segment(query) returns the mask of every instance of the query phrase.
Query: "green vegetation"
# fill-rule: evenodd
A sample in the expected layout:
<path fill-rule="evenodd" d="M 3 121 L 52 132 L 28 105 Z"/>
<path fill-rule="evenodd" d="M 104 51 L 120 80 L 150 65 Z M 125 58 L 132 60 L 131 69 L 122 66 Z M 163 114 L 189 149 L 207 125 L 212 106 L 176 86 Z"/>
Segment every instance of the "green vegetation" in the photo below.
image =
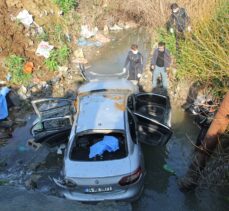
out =
<path fill-rule="evenodd" d="M 6 62 L 6 67 L 8 68 L 10 73 L 11 73 L 12 77 L 12 82 L 14 83 L 21 84 L 25 84 L 29 83 L 29 78 L 30 80 L 31 76 L 32 75 L 24 73 L 23 71 L 25 60 L 25 59 L 19 56 L 15 55 L 12 55 L 7 58 L 5 64 Z"/>
<path fill-rule="evenodd" d="M 181 80 L 187 78 L 193 81 L 197 81 L 204 85 L 211 91 L 213 95 L 220 98 L 228 91 L 229 83 L 229 61 L 228 57 L 229 53 L 229 23 L 228 25 L 229 2 L 225 1 L 212 15 L 210 19 L 204 20 L 197 25 L 195 27 L 192 33 L 187 37 L 185 41 L 180 41 L 180 52 L 177 56 L 175 53 L 175 40 L 172 35 L 168 34 L 164 31 L 160 31 L 160 39 L 164 40 L 168 44 L 167 46 L 176 57 L 176 65 L 178 70 L 176 76 L 178 80 Z"/>
<path fill-rule="evenodd" d="M 58 5 L 63 12 L 66 13 L 67 13 L 72 9 L 76 8 L 78 6 L 78 2 L 75 0 L 54 0 L 54 3 L 58 4 Z"/>
<path fill-rule="evenodd" d="M 48 59 L 45 60 L 45 64 L 48 69 L 52 71 L 55 71 L 59 65 L 62 66 L 60 65 L 65 65 L 67 62 L 70 54 L 70 50 L 66 45 L 61 48 L 59 49 L 52 50 Z"/>

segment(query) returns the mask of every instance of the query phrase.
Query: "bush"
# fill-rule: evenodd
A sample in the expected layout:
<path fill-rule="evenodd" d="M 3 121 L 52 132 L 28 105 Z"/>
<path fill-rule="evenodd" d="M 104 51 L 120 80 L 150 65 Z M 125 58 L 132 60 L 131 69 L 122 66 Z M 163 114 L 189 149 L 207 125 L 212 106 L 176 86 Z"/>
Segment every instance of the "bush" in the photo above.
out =
<path fill-rule="evenodd" d="M 70 54 L 70 50 L 66 45 L 61 48 L 59 49 L 52 50 L 48 59 L 45 60 L 45 64 L 48 69 L 52 71 L 55 71 L 57 69 L 58 65 L 65 65 L 67 62 Z"/>
<path fill-rule="evenodd" d="M 54 0 L 55 3 L 58 4 L 58 5 L 64 13 L 68 13 L 71 9 L 73 9 L 78 6 L 78 2 L 75 0 Z"/>
<path fill-rule="evenodd" d="M 25 74 L 23 71 L 25 60 L 25 59 L 19 56 L 15 55 L 10 55 L 6 60 L 6 66 L 9 70 L 12 76 L 12 82 L 19 84 L 25 84 L 29 83 L 29 78 L 30 80 L 31 76 L 30 74 Z"/>
<path fill-rule="evenodd" d="M 229 26 L 227 18 L 229 11 L 229 2 L 225 1 L 212 17 L 210 20 L 200 23 L 196 28 L 191 37 L 187 38 L 185 42 L 181 42 L 181 51 L 178 59 L 177 57 L 178 67 L 178 78 L 183 78 L 188 76 L 194 80 L 198 80 L 207 86 L 207 87 L 212 88 L 213 94 L 220 97 L 224 95 L 228 91 L 229 83 L 228 85 L 229 77 L 229 62 L 228 58 L 229 52 Z"/>

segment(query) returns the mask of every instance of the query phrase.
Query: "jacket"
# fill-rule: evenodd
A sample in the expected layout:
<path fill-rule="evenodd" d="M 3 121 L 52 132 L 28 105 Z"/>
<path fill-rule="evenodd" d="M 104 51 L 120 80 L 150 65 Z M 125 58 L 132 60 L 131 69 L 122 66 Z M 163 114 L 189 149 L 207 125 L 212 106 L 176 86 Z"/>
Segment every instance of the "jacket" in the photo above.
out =
<path fill-rule="evenodd" d="M 165 50 L 164 57 L 164 67 L 167 68 L 171 65 L 171 57 L 169 52 L 166 48 Z M 151 61 L 151 65 L 156 65 L 157 57 L 158 57 L 158 53 L 159 49 L 157 47 L 154 51 Z"/>

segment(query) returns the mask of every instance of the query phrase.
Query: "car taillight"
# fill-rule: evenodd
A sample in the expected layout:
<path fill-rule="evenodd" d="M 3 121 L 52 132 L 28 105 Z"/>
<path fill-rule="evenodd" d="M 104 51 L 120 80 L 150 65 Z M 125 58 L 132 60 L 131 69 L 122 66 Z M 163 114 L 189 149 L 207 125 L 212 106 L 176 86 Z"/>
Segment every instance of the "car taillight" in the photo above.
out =
<path fill-rule="evenodd" d="M 120 185 L 123 186 L 129 185 L 132 184 L 138 180 L 142 174 L 142 170 L 140 166 L 139 168 L 130 175 L 123 177 L 119 182 Z"/>

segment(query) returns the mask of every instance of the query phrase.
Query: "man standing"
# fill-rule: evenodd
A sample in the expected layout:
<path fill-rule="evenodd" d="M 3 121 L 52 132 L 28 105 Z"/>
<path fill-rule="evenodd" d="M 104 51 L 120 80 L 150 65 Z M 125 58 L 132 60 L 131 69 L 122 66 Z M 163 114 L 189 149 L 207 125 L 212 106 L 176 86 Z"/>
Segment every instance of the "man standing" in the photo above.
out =
<path fill-rule="evenodd" d="M 163 86 L 167 91 L 168 85 L 167 73 L 169 70 L 169 68 L 171 64 L 171 59 L 169 51 L 165 48 L 165 43 L 163 42 L 159 42 L 158 44 L 158 48 L 154 50 L 153 56 L 151 62 L 151 68 L 153 71 L 153 89 L 156 88 L 157 84 L 157 80 L 161 73 Z"/>
<path fill-rule="evenodd" d="M 143 58 L 142 54 L 138 51 L 138 45 L 132 43 L 130 51 L 128 53 L 124 66 L 123 71 L 126 72 L 127 67 L 129 64 L 128 73 L 129 75 L 128 80 L 139 80 L 143 71 Z"/>
<path fill-rule="evenodd" d="M 178 6 L 178 4 L 174 3 L 170 5 L 172 6 L 171 7 L 172 13 L 168 22 L 168 26 L 171 33 L 175 33 L 176 41 L 176 49 L 179 50 L 179 40 L 184 40 L 185 38 L 185 32 L 188 31 L 190 32 L 191 30 L 190 23 L 190 19 L 185 9 Z"/>

